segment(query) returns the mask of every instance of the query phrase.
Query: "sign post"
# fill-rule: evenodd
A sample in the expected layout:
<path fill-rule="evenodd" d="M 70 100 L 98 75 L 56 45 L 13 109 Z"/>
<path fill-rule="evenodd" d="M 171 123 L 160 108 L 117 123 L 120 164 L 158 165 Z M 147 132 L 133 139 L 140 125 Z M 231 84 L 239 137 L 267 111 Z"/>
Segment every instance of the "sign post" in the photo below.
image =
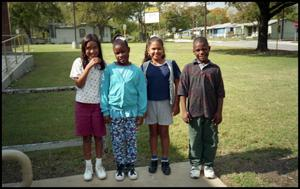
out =
<path fill-rule="evenodd" d="M 148 24 L 155 23 L 159 23 L 159 9 L 156 7 L 149 7 L 147 8 L 146 8 L 144 12 L 145 12 L 144 19 L 145 17 L 145 22 L 143 23 Z M 153 29 L 152 31 L 152 36 L 153 34 Z"/>
<path fill-rule="evenodd" d="M 126 24 L 123 24 L 123 30 L 124 34 L 123 32 L 125 39 L 126 37 L 126 31 L 127 27 Z"/>
<path fill-rule="evenodd" d="M 175 41 L 175 37 L 176 27 L 172 27 L 173 38 Z"/>
<path fill-rule="evenodd" d="M 146 8 L 145 11 L 145 24 L 152 23 L 159 23 L 159 11 L 157 7 L 148 7 L 150 8 Z"/>

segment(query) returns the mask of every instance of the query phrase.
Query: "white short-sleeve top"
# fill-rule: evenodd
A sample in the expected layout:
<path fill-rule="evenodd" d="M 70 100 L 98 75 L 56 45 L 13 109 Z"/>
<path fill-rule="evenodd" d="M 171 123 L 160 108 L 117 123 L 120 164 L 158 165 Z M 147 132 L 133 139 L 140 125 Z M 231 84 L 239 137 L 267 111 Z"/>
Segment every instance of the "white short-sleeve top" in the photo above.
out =
<path fill-rule="evenodd" d="M 76 86 L 76 94 L 75 101 L 77 102 L 93 104 L 97 104 L 100 103 L 100 96 L 99 92 L 100 82 L 103 71 L 93 66 L 90 70 L 87 77 L 85 84 L 82 88 L 80 88 Z M 81 58 L 76 58 L 73 63 L 72 68 L 70 74 L 70 78 L 74 80 L 74 79 L 79 77 L 83 72 L 84 71 L 82 63 Z"/>

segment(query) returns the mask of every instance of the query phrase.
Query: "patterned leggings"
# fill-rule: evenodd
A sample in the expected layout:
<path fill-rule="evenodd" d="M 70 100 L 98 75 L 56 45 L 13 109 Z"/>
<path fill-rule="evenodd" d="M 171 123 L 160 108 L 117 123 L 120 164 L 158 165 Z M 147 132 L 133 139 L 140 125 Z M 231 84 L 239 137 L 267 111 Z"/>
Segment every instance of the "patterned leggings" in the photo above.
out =
<path fill-rule="evenodd" d="M 112 147 L 115 160 L 117 164 L 124 164 L 133 163 L 136 161 L 137 155 L 137 148 L 136 131 L 136 127 L 135 118 L 119 118 L 115 119 L 112 119 L 112 121 L 109 128 L 112 142 Z"/>

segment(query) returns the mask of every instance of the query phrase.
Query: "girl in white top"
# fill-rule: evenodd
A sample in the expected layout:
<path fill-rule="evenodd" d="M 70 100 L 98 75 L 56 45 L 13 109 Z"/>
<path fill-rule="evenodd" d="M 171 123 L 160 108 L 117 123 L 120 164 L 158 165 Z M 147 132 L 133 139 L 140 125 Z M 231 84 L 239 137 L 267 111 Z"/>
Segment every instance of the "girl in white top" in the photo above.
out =
<path fill-rule="evenodd" d="M 70 78 L 74 79 L 76 86 L 75 109 L 75 123 L 76 127 L 75 131 L 77 136 L 82 136 L 83 140 L 83 152 L 86 166 L 83 178 L 87 181 L 93 179 L 93 170 L 91 158 L 92 155 L 91 150 L 92 135 L 94 137 L 95 145 L 96 160 L 95 171 L 98 178 L 102 179 L 106 178 L 106 173 L 102 163 L 103 142 L 102 137 L 106 135 L 106 130 L 103 115 L 100 108 L 100 98 L 99 89 L 101 78 L 105 65 L 102 54 L 101 45 L 97 35 L 93 34 L 89 34 L 84 37 L 81 46 L 81 57 L 74 60 L 70 74 Z"/>

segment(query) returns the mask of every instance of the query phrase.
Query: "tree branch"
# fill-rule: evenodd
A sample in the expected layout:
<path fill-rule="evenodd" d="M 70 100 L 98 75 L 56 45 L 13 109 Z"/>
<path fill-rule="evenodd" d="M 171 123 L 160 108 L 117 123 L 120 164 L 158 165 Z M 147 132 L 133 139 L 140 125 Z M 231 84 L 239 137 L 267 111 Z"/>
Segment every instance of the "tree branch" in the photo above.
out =
<path fill-rule="evenodd" d="M 284 9 L 285 8 L 293 5 L 297 3 L 295 2 L 277 2 L 274 6 L 270 7 L 270 18 L 271 18 L 282 11 L 282 9 Z"/>

